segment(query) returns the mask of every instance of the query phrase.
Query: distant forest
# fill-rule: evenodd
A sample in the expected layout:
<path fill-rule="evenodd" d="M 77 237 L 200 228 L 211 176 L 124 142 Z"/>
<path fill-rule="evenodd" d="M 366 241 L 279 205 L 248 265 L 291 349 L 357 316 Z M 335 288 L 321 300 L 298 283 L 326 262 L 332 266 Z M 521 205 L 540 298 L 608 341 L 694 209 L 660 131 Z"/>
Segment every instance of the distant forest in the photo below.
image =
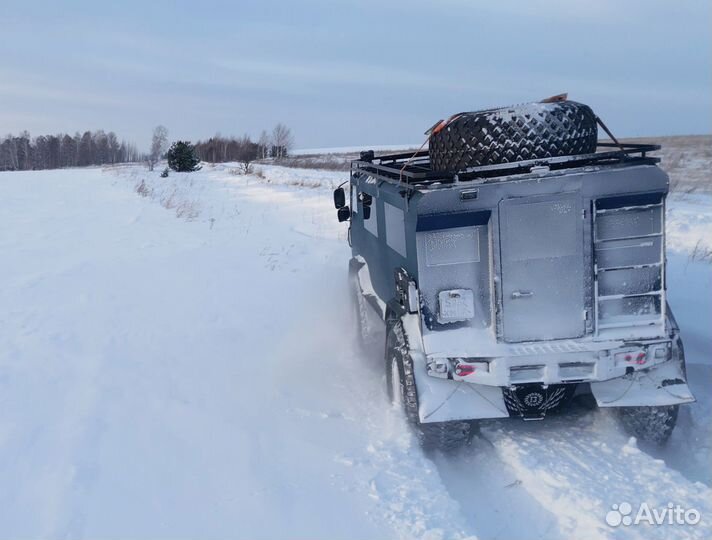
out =
<path fill-rule="evenodd" d="M 134 144 L 118 139 L 114 132 L 106 133 L 102 130 L 78 132 L 73 136 L 66 134 L 31 136 L 26 130 L 16 136 L 10 134 L 0 140 L 0 171 L 34 170 L 136 162 L 147 162 L 151 171 L 157 161 L 163 157 L 167 140 L 167 129 L 161 126 L 155 129 L 150 154 L 139 152 Z M 255 160 L 271 157 L 277 159 L 286 158 L 293 144 L 293 137 L 290 128 L 278 122 L 270 135 L 264 130 L 257 141 L 253 141 L 246 135 L 240 138 L 215 136 L 205 141 L 198 141 L 194 146 L 197 157 L 202 160 L 214 163 L 218 162 L 239 161 L 249 170 L 249 164 Z"/>
<path fill-rule="evenodd" d="M 238 161 L 242 162 L 268 158 L 281 159 L 287 157 L 293 145 L 293 136 L 290 128 L 279 122 L 269 134 L 263 130 L 258 140 L 254 141 L 247 135 L 239 138 L 216 135 L 205 141 L 199 141 L 194 145 L 197 155 L 201 160 L 212 163 Z"/>
<path fill-rule="evenodd" d="M 73 137 L 67 134 L 49 135 L 42 135 L 32 138 L 26 130 L 17 136 L 9 135 L 0 141 L 0 170 L 31 170 L 107 164 L 142 161 L 146 158 L 134 145 L 125 141 L 119 141 L 115 133 L 100 131 L 86 131 L 81 135 L 77 132 Z"/>

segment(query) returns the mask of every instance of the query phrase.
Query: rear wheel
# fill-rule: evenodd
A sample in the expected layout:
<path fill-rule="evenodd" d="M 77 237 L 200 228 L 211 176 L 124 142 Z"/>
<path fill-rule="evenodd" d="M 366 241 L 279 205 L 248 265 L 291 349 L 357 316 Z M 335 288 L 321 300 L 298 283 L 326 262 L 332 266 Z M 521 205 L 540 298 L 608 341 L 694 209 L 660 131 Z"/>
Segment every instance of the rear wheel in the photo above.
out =
<path fill-rule="evenodd" d="M 394 406 L 402 409 L 407 420 L 414 430 L 422 447 L 427 450 L 436 450 L 451 451 L 461 447 L 470 441 L 474 428 L 472 422 L 462 422 L 458 421 L 435 423 L 420 423 L 419 418 L 417 392 L 412 360 L 408 352 L 408 346 L 401 321 L 393 321 L 388 324 L 385 356 L 386 366 L 387 386 L 389 397 Z"/>
<path fill-rule="evenodd" d="M 623 407 L 618 409 L 619 418 L 625 430 L 630 434 L 641 440 L 657 444 L 662 446 L 668 440 L 676 424 L 679 410 L 679 405 L 672 405 L 668 406 L 657 406 Z"/>

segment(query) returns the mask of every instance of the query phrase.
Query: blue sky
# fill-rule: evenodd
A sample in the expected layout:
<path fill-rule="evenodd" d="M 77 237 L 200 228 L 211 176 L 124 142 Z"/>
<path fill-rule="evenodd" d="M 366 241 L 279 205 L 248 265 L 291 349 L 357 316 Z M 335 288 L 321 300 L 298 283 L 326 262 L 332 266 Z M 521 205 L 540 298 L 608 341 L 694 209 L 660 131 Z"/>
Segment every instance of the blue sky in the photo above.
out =
<path fill-rule="evenodd" d="M 293 129 L 297 147 L 420 143 L 428 126 L 452 113 L 534 100 L 568 90 L 570 98 L 587 103 L 621 136 L 712 133 L 712 2 L 705 0 L 535 0 L 478 2 L 473 0 L 407 1 L 273 1 L 187 2 L 149 1 L 12 2 L 0 0 L 0 134 L 28 129 L 33 134 L 91 129 L 112 130 L 146 149 L 153 125 L 166 124 L 172 138 L 204 139 L 217 132 L 227 135 L 258 134 L 281 120 Z"/>

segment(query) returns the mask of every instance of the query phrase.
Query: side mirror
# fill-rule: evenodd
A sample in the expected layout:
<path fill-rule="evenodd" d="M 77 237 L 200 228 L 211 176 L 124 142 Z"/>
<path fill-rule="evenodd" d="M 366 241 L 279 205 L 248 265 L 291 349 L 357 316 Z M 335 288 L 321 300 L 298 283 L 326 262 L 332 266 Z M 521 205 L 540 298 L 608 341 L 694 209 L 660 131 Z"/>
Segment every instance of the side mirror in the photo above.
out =
<path fill-rule="evenodd" d="M 370 217 L 371 211 L 371 207 L 369 206 L 364 205 L 362 208 L 363 218 L 364 220 L 368 220 Z"/>
<path fill-rule="evenodd" d="M 371 195 L 366 193 L 362 193 L 362 198 L 361 196 L 363 206 L 366 207 L 370 207 L 372 203 L 372 197 Z"/>
<path fill-rule="evenodd" d="M 351 214 L 350 210 L 348 206 L 343 206 L 339 208 L 338 207 L 337 216 L 339 222 L 343 222 L 349 220 L 351 216 Z"/>
<path fill-rule="evenodd" d="M 345 192 L 343 188 L 335 189 L 333 194 L 334 200 L 334 204 L 336 209 L 340 209 L 344 207 L 346 203 Z"/>

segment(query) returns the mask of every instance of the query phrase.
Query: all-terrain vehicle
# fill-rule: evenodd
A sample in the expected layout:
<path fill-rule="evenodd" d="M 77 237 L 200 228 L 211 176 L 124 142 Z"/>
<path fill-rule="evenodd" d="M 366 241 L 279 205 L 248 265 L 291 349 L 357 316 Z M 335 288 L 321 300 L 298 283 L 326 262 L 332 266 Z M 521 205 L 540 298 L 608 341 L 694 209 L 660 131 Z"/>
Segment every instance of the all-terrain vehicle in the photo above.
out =
<path fill-rule="evenodd" d="M 679 404 L 695 401 L 687 385 L 683 347 L 678 327 L 666 300 L 664 219 L 669 180 L 650 155 L 658 146 L 598 141 L 598 125 L 610 133 L 588 106 L 561 99 L 452 116 L 430 129 L 428 150 L 377 156 L 370 150 L 352 163 L 348 195 L 342 186 L 333 193 L 340 221 L 349 221 L 349 238 L 353 256 L 349 265 L 360 335 L 367 342 L 377 336 L 379 326 L 385 328 L 385 373 L 391 399 L 400 404 L 424 444 L 452 446 L 469 438 L 474 420 L 511 417 L 533 420 L 566 406 L 574 395 L 590 393 L 599 407 L 617 407 L 624 426 L 637 437 L 663 443 L 675 426 Z"/>

